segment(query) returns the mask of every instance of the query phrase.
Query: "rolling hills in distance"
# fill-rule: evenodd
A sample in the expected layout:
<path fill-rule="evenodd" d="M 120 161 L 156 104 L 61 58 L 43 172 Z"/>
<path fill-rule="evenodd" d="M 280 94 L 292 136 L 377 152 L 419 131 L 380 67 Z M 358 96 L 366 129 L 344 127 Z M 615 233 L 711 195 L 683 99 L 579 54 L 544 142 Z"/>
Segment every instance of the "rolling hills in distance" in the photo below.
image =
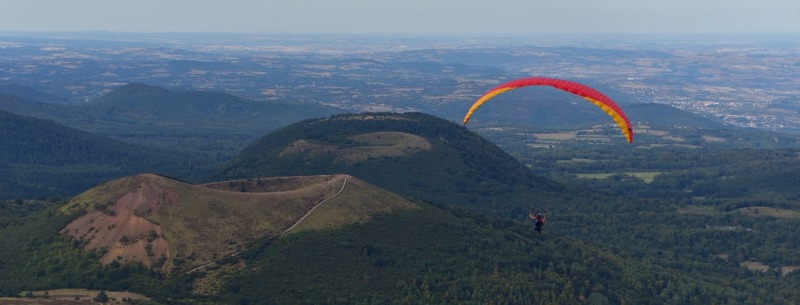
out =
<path fill-rule="evenodd" d="M 796 299 L 797 274 L 751 271 L 739 263 L 763 263 L 789 270 L 795 265 L 793 241 L 779 238 L 792 235 L 792 205 L 777 207 L 767 197 L 746 206 L 760 208 L 760 213 L 714 209 L 714 190 L 705 190 L 706 203 L 586 190 L 572 180 L 557 182 L 531 171 L 490 141 L 451 121 L 419 113 L 366 113 L 337 115 L 301 121 L 276 130 L 251 143 L 220 166 L 207 168 L 200 184 L 149 174 L 127 176 L 94 187 L 64 203 L 27 214 L 24 219 L 0 227 L 6 237 L 0 240 L 3 273 L 11 276 L 0 280 L 0 290 L 5 296 L 66 286 L 96 289 L 137 291 L 165 303 L 177 300 L 223 304 L 382 303 L 453 303 L 464 302 L 654 304 L 783 302 Z M 122 109 L 119 103 L 96 112 L 73 112 L 74 117 L 92 117 L 102 126 L 101 112 L 117 124 L 140 116 L 156 123 L 158 111 L 150 113 L 136 106 Z M 543 235 L 537 235 L 522 221 L 531 206 L 554 211 Z M 598 152 L 627 156 L 642 150 L 628 145 L 596 145 Z M 332 197 L 286 234 L 281 234 L 321 201 Z M 161 89 L 143 86 L 147 98 Z M 138 97 L 126 101 L 130 105 L 148 104 Z M 24 117 L 38 127 L 53 124 Z M 197 240 L 207 241 L 207 246 L 197 247 Z M 766 155 L 750 148 L 756 158 Z M 773 211 L 782 217 L 763 216 Z M 645 135 L 644 144 L 656 140 Z M 25 206 L 26 201 L 5 203 Z"/>
<path fill-rule="evenodd" d="M 129 142 L 196 154 L 213 160 L 219 158 L 223 159 L 253 140 L 274 129 L 306 118 L 323 117 L 342 111 L 337 109 L 317 104 L 279 101 L 254 101 L 223 93 L 198 91 L 174 91 L 138 83 L 132 83 L 120 87 L 103 96 L 86 103 L 65 105 L 26 99 L 7 94 L 0 95 L 0 109 L 20 115 L 39 117 L 56 121 L 65 125 L 99 135 Z"/>

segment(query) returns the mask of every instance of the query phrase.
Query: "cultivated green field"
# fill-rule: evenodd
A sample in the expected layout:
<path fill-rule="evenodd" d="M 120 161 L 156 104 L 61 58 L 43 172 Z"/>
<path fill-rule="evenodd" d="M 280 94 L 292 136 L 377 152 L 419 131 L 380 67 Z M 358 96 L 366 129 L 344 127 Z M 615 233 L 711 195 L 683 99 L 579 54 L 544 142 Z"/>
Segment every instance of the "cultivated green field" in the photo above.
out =
<path fill-rule="evenodd" d="M 657 175 L 664 173 L 662 172 L 626 172 L 622 174 L 627 175 L 641 179 L 646 183 L 651 183 Z M 583 174 L 577 174 L 578 178 L 589 179 L 605 179 L 614 175 L 616 173 L 585 173 Z"/>

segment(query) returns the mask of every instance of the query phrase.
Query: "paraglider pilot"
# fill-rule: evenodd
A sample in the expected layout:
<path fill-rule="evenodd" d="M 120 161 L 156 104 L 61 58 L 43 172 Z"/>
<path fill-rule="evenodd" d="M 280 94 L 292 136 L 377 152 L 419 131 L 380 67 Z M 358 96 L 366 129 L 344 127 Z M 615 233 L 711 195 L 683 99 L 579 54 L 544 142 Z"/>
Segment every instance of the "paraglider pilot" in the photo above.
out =
<path fill-rule="evenodd" d="M 542 214 L 542 212 L 538 212 L 534 213 L 532 208 L 529 212 L 529 216 L 532 221 L 534 222 L 537 233 L 541 233 L 541 229 L 546 220 L 547 213 L 546 209 Z"/>

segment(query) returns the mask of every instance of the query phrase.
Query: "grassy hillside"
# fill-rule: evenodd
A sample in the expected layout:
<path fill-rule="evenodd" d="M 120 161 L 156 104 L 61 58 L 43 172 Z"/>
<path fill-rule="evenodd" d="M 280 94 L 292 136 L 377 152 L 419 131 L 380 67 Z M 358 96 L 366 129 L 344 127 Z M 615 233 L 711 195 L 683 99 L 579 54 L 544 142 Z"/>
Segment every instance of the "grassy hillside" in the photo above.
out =
<path fill-rule="evenodd" d="M 444 205 L 472 206 L 484 209 L 508 209 L 512 207 L 526 211 L 532 200 L 546 201 L 564 187 L 546 179 L 531 175 L 524 166 L 490 142 L 456 124 L 428 115 L 417 113 L 395 114 L 387 113 L 342 115 L 300 122 L 275 131 L 246 148 L 212 180 L 252 177 L 340 173 L 346 173 L 402 195 Z"/>

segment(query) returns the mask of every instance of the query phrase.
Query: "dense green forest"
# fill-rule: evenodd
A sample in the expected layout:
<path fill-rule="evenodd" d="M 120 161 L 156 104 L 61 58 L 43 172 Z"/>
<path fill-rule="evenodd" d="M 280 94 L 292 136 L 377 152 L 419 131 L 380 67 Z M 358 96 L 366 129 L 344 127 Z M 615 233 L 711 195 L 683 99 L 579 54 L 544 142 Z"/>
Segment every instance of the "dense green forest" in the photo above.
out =
<path fill-rule="evenodd" d="M 377 222 L 350 227 L 343 230 L 297 235 L 277 242 L 254 259 L 255 272 L 234 276 L 222 297 L 230 303 L 267 304 L 417 304 L 421 302 L 428 304 L 679 304 L 770 304 L 790 302 L 800 296 L 793 288 L 800 278 L 796 275 L 784 277 L 747 271 L 731 261 L 666 254 L 648 250 L 625 250 L 591 239 L 583 241 L 552 232 L 537 236 L 527 225 L 469 213 L 456 213 L 457 218 L 429 209 L 381 219 Z M 685 250 L 677 246 L 677 253 Z"/>

